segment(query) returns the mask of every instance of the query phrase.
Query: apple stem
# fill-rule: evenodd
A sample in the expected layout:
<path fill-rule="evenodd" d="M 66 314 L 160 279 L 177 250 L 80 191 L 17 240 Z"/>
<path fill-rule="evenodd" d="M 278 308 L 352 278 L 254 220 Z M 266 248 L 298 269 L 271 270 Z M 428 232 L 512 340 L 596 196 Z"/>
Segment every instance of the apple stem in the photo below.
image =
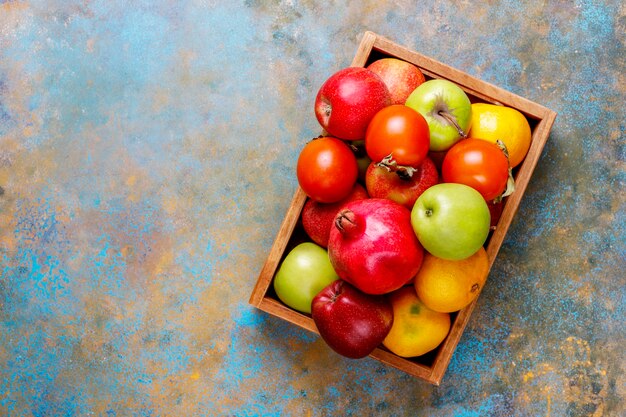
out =
<path fill-rule="evenodd" d="M 446 121 L 454 126 L 459 134 L 462 138 L 467 138 L 467 135 L 460 126 L 457 122 L 455 118 L 448 112 L 444 110 L 440 110 L 437 115 L 439 115 L 445 119 Z"/>
<path fill-rule="evenodd" d="M 413 174 L 418 170 L 415 168 L 410 166 L 406 166 L 398 165 L 397 162 L 393 159 L 392 154 L 390 154 L 377 163 L 377 166 L 385 168 L 389 172 L 395 172 L 401 179 L 406 180 L 412 179 Z"/>
<path fill-rule="evenodd" d="M 336 291 L 334 292 L 333 293 L 330 299 L 330 304 L 335 303 L 342 293 L 343 291 L 344 283 L 345 282 L 341 281 L 337 283 Z"/>

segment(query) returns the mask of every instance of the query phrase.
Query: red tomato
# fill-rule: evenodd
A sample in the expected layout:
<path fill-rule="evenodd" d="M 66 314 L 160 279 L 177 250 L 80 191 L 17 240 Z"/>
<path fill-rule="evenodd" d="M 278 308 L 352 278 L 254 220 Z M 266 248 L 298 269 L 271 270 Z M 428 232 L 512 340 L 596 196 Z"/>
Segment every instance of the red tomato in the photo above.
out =
<path fill-rule="evenodd" d="M 487 201 L 493 200 L 502 194 L 506 187 L 509 174 L 509 164 L 508 159 L 502 150 L 496 144 L 482 140 L 469 138 L 459 141 L 449 149 L 443 161 L 442 168 L 442 177 L 444 182 L 461 183 L 469 186 L 479 191 Z"/>
<path fill-rule="evenodd" d="M 323 203 L 333 203 L 345 198 L 352 190 L 358 175 L 358 167 L 355 155 L 352 150 L 345 142 L 333 137 L 321 137 L 313 140 L 306 144 L 299 156 L 297 163 L 297 176 L 300 187 L 311 199 Z"/>
<path fill-rule="evenodd" d="M 398 165 L 416 167 L 420 165 L 429 151 L 430 141 L 429 127 L 424 117 L 416 111 L 404 105 L 391 105 L 380 110 L 372 119 L 367 127 L 365 142 L 366 151 L 373 162 L 380 162 L 386 157 L 390 155 Z"/>

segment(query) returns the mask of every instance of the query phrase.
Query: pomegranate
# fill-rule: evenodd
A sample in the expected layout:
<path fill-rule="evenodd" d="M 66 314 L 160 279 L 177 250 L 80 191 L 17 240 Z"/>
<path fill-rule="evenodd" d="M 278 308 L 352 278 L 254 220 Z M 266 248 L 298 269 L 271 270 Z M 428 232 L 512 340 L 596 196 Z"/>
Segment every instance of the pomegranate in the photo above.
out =
<path fill-rule="evenodd" d="M 348 203 L 336 216 L 334 225 L 330 233 L 328 248 L 329 258 L 338 276 L 367 294 L 383 294 L 391 292 L 410 282 L 418 272 L 424 255 L 424 251 L 413 230 L 410 219 L 410 211 L 400 204 L 388 199 L 371 198 Z"/>

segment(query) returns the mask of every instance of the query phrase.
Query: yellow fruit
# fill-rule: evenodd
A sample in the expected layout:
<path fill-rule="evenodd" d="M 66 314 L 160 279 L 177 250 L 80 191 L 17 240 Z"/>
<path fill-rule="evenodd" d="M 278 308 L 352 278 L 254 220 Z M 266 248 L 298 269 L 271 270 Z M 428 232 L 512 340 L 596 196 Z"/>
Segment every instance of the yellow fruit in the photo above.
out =
<path fill-rule="evenodd" d="M 527 119 L 523 114 L 514 108 L 486 103 L 472 103 L 472 119 L 470 131 L 468 136 L 473 138 L 486 140 L 494 143 L 499 139 L 505 144 L 509 155 L 509 163 L 512 168 L 520 164 L 526 155 L 530 146 L 531 140 L 531 129 Z"/>
<path fill-rule="evenodd" d="M 418 299 L 413 286 L 405 286 L 389 295 L 393 308 L 394 318 L 391 330 L 383 341 L 383 345 L 392 352 L 401 357 L 411 357 L 420 356 L 438 347 L 448 334 L 451 324 L 450 314 L 433 311 L 427 307 Z"/>
<path fill-rule="evenodd" d="M 415 289 L 418 296 L 426 306 L 435 311 L 448 313 L 460 310 L 468 305 L 477 297 L 487 278 L 489 267 L 489 261 L 485 250 L 482 246 L 474 255 L 462 260 L 445 260 L 426 253 L 419 271 L 414 280 Z"/>

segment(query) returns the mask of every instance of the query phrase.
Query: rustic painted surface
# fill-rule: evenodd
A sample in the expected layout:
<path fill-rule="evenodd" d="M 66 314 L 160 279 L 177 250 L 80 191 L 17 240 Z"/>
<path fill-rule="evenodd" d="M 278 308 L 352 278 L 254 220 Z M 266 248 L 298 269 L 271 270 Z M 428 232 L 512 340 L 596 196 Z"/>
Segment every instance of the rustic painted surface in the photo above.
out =
<path fill-rule="evenodd" d="M 626 11 L 619 1 L 476 2 L 462 1 L 146 1 L 0 1 L 0 416 L 371 416 L 624 416 L 625 412 L 624 307 L 625 283 L 624 127 Z M 357 362 L 337 357 L 314 335 L 253 309 L 246 303 L 296 185 L 294 165 L 303 143 L 319 131 L 311 106 L 318 87 L 331 72 L 349 64 L 364 30 L 370 30 L 553 109 L 559 114 L 548 144 L 477 307 L 440 388 L 431 386 L 368 358 Z"/>

